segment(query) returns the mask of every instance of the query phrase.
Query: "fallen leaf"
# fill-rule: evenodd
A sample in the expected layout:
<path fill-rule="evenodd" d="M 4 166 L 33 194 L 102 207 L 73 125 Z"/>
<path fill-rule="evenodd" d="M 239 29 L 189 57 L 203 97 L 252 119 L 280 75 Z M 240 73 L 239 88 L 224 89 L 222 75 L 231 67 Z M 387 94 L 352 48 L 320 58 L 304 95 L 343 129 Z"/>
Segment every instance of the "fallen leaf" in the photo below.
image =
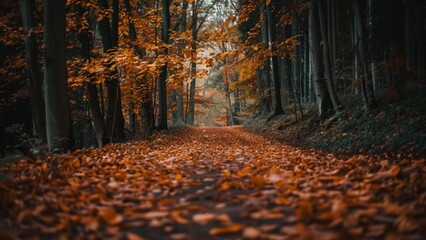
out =
<path fill-rule="evenodd" d="M 245 238 L 252 239 L 254 239 L 259 238 L 262 233 L 261 231 L 256 228 L 252 227 L 246 227 L 248 228 L 244 228 L 242 236 Z"/>
<path fill-rule="evenodd" d="M 150 211 L 152 212 L 148 212 L 144 214 L 144 218 L 147 219 L 163 218 L 168 216 L 169 214 L 169 212 L 165 211 Z"/>
<path fill-rule="evenodd" d="M 215 214 L 209 213 L 200 213 L 193 215 L 192 220 L 197 223 L 200 224 L 205 224 L 207 223 L 215 220 Z"/>
<path fill-rule="evenodd" d="M 99 210 L 99 216 L 106 222 L 111 225 L 115 225 L 121 223 L 123 220 L 123 216 L 117 213 L 114 209 L 110 208 L 104 208 Z"/>
<path fill-rule="evenodd" d="M 214 228 L 209 231 L 209 234 L 213 236 L 219 235 L 226 234 L 236 233 L 242 230 L 243 228 L 243 226 L 239 224 L 235 224 L 230 226 L 224 227 Z"/>
<path fill-rule="evenodd" d="M 172 211 L 171 216 L 171 217 L 176 223 L 181 224 L 188 224 L 188 220 L 184 219 L 186 218 L 181 217 L 181 211 L 174 210 L 176 211 Z"/>

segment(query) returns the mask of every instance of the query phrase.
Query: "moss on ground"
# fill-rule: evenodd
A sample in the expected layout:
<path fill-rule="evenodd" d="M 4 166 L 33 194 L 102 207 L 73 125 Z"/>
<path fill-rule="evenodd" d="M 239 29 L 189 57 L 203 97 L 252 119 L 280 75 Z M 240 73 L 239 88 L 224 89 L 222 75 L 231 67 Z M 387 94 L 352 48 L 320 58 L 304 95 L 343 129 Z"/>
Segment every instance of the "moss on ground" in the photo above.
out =
<path fill-rule="evenodd" d="M 322 149 L 331 152 L 345 154 L 371 154 L 402 155 L 413 158 L 426 156 L 426 86 L 422 85 L 408 87 L 404 96 L 400 100 L 390 103 L 380 100 L 375 109 L 368 113 L 363 110 L 361 96 L 351 96 L 343 99 L 345 110 L 343 115 L 339 116 L 339 120 L 331 124 L 327 124 L 327 120 L 321 122 L 316 115 L 316 106 L 312 104 L 305 107 L 304 112 L 305 116 L 302 120 L 296 121 L 294 114 L 290 114 L 291 110 L 287 110 L 287 115 L 275 117 L 272 121 L 266 122 L 267 117 L 257 116 L 246 121 L 246 126 L 257 131 L 270 135 L 289 144 L 305 148 L 311 148 Z"/>

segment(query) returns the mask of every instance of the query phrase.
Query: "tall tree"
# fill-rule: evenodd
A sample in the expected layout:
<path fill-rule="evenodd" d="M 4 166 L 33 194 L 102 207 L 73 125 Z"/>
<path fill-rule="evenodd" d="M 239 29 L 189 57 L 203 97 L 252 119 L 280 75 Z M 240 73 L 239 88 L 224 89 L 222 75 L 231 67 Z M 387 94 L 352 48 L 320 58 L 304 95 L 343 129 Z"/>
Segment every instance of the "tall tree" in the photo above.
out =
<path fill-rule="evenodd" d="M 366 110 L 370 110 L 374 107 L 375 101 L 372 85 L 370 84 L 367 60 L 364 35 L 364 29 L 362 21 L 361 12 L 358 0 L 353 0 L 354 8 L 356 35 L 356 40 L 357 50 L 359 54 L 362 71 L 361 82 L 362 93 Z"/>
<path fill-rule="evenodd" d="M 318 23 L 318 9 L 316 4 L 311 1 L 309 5 L 309 48 L 311 52 L 313 76 L 313 84 L 316 98 L 316 102 L 318 106 L 319 114 L 320 118 L 325 113 L 331 110 L 332 108 L 331 100 L 328 91 L 327 91 L 323 77 L 323 71 L 321 63 L 320 42 L 319 30 Z"/>
<path fill-rule="evenodd" d="M 184 107 L 183 90 L 184 86 L 182 81 L 181 80 L 178 84 L 179 88 L 176 92 L 177 92 L 177 122 L 183 122 L 184 118 Z M 187 25 L 188 5 L 189 5 L 188 0 L 183 0 L 182 7 L 181 20 L 179 28 L 179 31 L 182 35 L 187 29 Z M 182 39 L 178 44 L 179 44 L 179 48 L 180 52 L 183 48 L 185 43 Z"/>
<path fill-rule="evenodd" d="M 150 136 L 154 127 L 154 121 L 155 123 L 154 115 L 152 99 L 150 91 L 144 91 L 142 97 L 141 95 L 142 100 L 141 119 L 143 123 L 143 135 L 146 137 Z M 146 54 L 144 50 L 140 48 L 137 44 L 137 34 L 135 25 L 134 21 L 132 17 L 132 7 L 129 0 L 124 0 L 124 4 L 129 18 L 129 36 L 133 46 L 138 54 L 140 58 L 144 58 Z M 146 76 L 144 76 L 139 80 L 137 81 L 139 85 L 148 85 L 148 80 Z"/>
<path fill-rule="evenodd" d="M 267 3 L 266 8 L 268 23 L 268 34 L 270 46 L 269 47 L 272 53 L 271 61 L 272 63 L 272 74 L 274 86 L 274 112 L 273 116 L 277 116 L 284 113 L 282 106 L 281 97 L 280 77 L 278 63 L 278 58 L 276 46 L 276 26 L 278 22 L 277 18 L 278 6 L 279 1 L 273 0 L 268 4 Z"/>
<path fill-rule="evenodd" d="M 66 49 L 66 0 L 44 0 L 44 43 L 45 47 L 44 56 L 44 74 L 45 96 L 46 118 L 47 140 L 49 151 L 62 151 L 70 149 L 73 145 L 72 128 L 69 100 L 67 80 Z"/>
<path fill-rule="evenodd" d="M 330 50 L 326 17 L 326 13 L 324 8 L 324 4 L 323 0 L 314 0 L 311 2 L 317 2 L 319 19 L 321 31 L 323 51 L 323 59 L 325 71 L 326 81 L 327 87 L 336 113 L 340 112 L 341 108 L 341 105 L 336 92 L 335 85 L 335 75 L 332 63 L 331 64 Z"/>
<path fill-rule="evenodd" d="M 43 83 L 42 74 L 39 70 L 38 54 L 39 55 L 36 37 L 36 34 L 33 32 L 35 25 L 33 17 L 33 12 L 35 5 L 34 0 L 20 0 L 21 8 L 21 13 L 24 32 L 24 36 L 26 60 L 28 79 L 29 92 L 30 92 L 31 109 L 34 129 L 37 136 L 46 141 L 46 123 L 45 108 L 43 100 L 43 94 L 42 85 Z"/>
<path fill-rule="evenodd" d="M 102 114 L 100 106 L 100 101 L 97 87 L 94 80 L 94 76 L 89 76 L 91 81 L 85 83 L 89 105 L 90 112 L 92 121 L 92 126 L 95 132 L 96 143 L 98 147 L 105 145 L 108 141 L 108 137 L 106 131 L 103 114 Z M 93 41 L 92 36 L 90 32 L 89 26 L 84 26 L 83 21 L 89 21 L 89 17 L 88 13 L 80 3 L 77 7 L 77 11 L 80 18 L 82 22 L 80 24 L 80 30 L 78 38 L 81 45 L 82 53 L 83 58 L 90 63 L 92 60 L 91 52 L 93 47 Z"/>
<path fill-rule="evenodd" d="M 271 112 L 272 100 L 271 86 L 270 69 L 270 58 L 268 57 L 264 60 L 263 64 L 262 73 L 264 87 L 262 88 L 267 91 L 264 91 L 264 95 L 266 93 L 263 97 L 264 102 L 264 106 L 263 110 L 264 114 L 267 114 Z M 269 27 L 267 16 L 265 2 L 261 1 L 259 8 L 260 12 L 261 24 L 261 31 L 262 45 L 264 49 L 264 50 L 269 48 L 268 25 Z"/>
<path fill-rule="evenodd" d="M 122 111 L 121 95 L 120 86 L 118 80 L 118 73 L 116 68 L 110 71 L 111 79 L 105 82 L 105 84 L 107 91 L 107 99 L 106 122 L 107 130 L 110 137 L 113 141 L 121 141 L 125 139 L 124 126 L 124 117 Z M 109 53 L 114 48 L 118 47 L 118 24 L 119 0 L 113 0 L 113 14 L 112 25 L 110 25 L 108 16 L 106 14 L 109 8 L 108 5 L 108 0 L 99 0 L 99 4 L 102 10 L 103 10 L 101 18 L 99 22 L 99 29 L 102 39 L 103 51 Z M 112 59 L 108 65 L 113 66 Z"/>
<path fill-rule="evenodd" d="M 191 10 L 192 14 L 191 19 L 192 19 L 191 28 L 191 52 L 192 50 L 191 57 L 191 62 L 190 66 L 191 70 L 190 75 L 191 81 L 189 91 L 189 97 L 187 123 L 193 125 L 195 121 L 195 95 L 196 89 L 197 69 L 197 65 L 198 33 L 204 24 L 210 12 L 215 5 L 219 0 L 214 0 L 207 6 L 203 16 L 200 19 L 199 16 L 201 9 L 205 2 L 205 0 L 195 0 L 189 2 L 192 2 Z"/>
<path fill-rule="evenodd" d="M 197 48 L 198 34 L 197 29 L 198 23 L 197 25 L 198 19 L 198 7 L 199 1 L 193 1 L 191 8 L 192 14 L 192 20 L 191 33 L 192 39 L 191 50 L 192 50 L 190 67 L 191 69 L 191 80 L 189 92 L 189 106 L 187 119 L 187 123 L 191 125 L 193 125 L 195 121 L 195 90 L 196 86 L 197 64 Z"/>
<path fill-rule="evenodd" d="M 160 130 L 167 129 L 167 83 L 166 85 L 168 65 L 166 61 L 162 67 L 161 65 L 160 71 L 160 75 L 158 79 L 158 83 L 159 113 L 158 124 L 157 128 Z M 169 42 L 170 20 L 169 0 L 162 0 L 163 17 L 162 26 L 163 27 L 162 40 L 165 45 L 165 49 L 164 53 L 167 55 L 169 50 L 167 50 Z"/>

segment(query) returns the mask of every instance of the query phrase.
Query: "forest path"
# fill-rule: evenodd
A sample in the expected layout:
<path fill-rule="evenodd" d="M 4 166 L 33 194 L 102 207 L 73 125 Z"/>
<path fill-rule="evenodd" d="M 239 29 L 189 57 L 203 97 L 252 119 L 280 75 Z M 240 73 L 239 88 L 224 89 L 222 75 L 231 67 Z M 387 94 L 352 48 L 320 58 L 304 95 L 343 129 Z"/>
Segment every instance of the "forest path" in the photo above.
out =
<path fill-rule="evenodd" d="M 426 236 L 426 173 L 425 160 L 412 161 L 381 159 L 360 155 L 345 159 L 340 159 L 333 155 L 310 150 L 301 150 L 250 132 L 241 127 L 187 127 L 156 134 L 151 141 L 144 141 L 111 145 L 98 149 L 78 151 L 69 154 L 50 156 L 45 159 L 25 160 L 13 165 L 0 167 L 0 239 L 15 237 L 49 239 L 47 238 L 150 239 L 366 239 L 394 239 L 400 238 L 421 239 Z"/>

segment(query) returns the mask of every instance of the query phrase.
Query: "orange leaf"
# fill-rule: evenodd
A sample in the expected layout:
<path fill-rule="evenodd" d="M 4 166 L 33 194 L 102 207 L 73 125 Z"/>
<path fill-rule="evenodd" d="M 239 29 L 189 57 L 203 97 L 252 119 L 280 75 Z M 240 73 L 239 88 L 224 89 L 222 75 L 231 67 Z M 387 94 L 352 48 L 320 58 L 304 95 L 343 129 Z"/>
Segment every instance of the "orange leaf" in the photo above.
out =
<path fill-rule="evenodd" d="M 123 216 L 119 214 L 113 209 L 109 208 L 104 208 L 106 209 L 100 209 L 99 212 L 99 216 L 106 222 L 111 225 L 113 225 L 121 223 L 123 220 Z"/>
<path fill-rule="evenodd" d="M 176 211 L 172 211 L 171 216 L 171 217 L 176 223 L 181 224 L 188 224 L 188 220 L 187 220 L 179 215 L 181 215 L 181 213 L 182 212 L 174 210 Z"/>
<path fill-rule="evenodd" d="M 228 182 L 224 182 L 220 184 L 219 189 L 223 191 L 229 190 L 230 188 L 230 184 Z"/>
<path fill-rule="evenodd" d="M 230 226 L 224 227 L 214 228 L 209 231 L 209 234 L 213 236 L 225 234 L 236 233 L 242 230 L 243 228 L 243 226 L 239 224 L 235 224 Z"/>

